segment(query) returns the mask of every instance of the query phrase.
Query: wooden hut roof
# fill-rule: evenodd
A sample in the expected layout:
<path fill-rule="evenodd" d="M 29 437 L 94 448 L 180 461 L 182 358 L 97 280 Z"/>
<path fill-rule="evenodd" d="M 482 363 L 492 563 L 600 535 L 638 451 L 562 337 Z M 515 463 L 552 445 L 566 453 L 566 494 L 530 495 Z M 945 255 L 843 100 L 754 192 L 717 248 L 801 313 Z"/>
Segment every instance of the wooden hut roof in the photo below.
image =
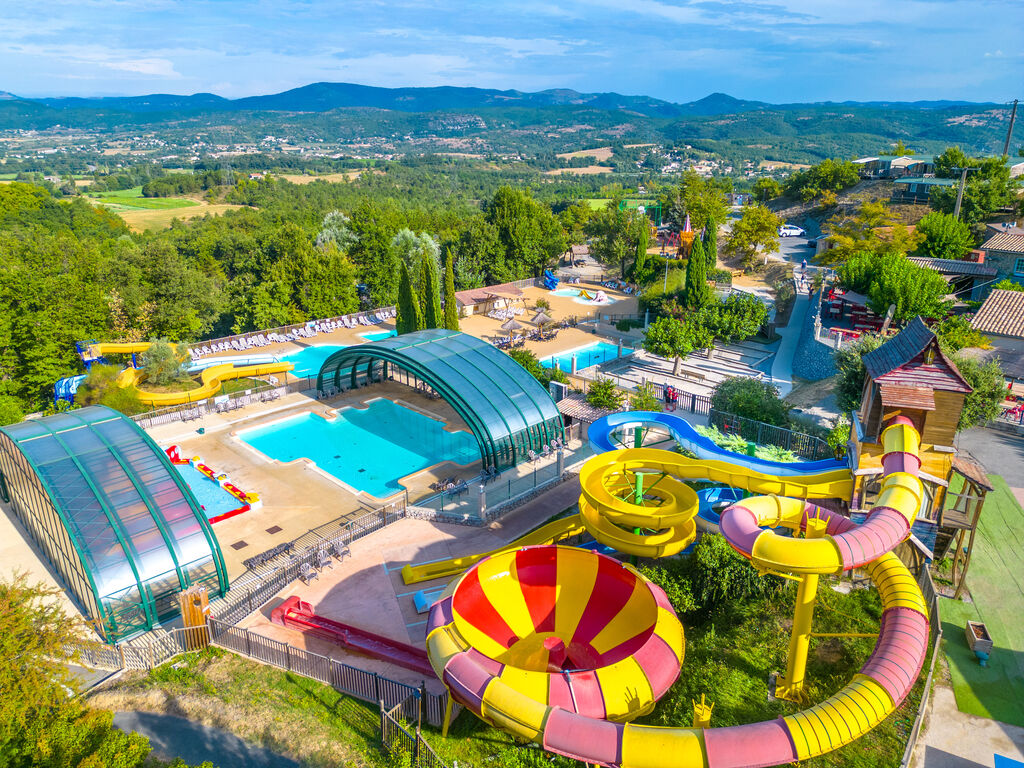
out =
<path fill-rule="evenodd" d="M 952 361 L 943 354 L 933 333 L 919 317 L 914 317 L 901 332 L 876 349 L 864 355 L 863 359 L 868 374 L 872 380 L 881 383 L 883 379 L 890 384 L 899 384 L 914 387 L 926 387 L 936 390 L 969 393 L 972 389 Z M 925 353 L 930 347 L 935 354 L 928 363 Z"/>

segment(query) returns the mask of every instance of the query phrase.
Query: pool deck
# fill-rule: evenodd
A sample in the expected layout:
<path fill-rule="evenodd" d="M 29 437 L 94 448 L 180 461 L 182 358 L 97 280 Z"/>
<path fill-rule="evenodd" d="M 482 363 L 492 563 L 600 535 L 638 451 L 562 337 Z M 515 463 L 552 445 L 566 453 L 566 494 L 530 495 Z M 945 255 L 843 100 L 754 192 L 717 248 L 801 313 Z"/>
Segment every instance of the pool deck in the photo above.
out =
<path fill-rule="evenodd" d="M 299 631 L 272 624 L 270 620 L 271 611 L 289 596 L 296 595 L 312 604 L 317 614 L 422 648 L 425 641 L 426 614 L 416 614 L 413 597 L 420 590 L 435 590 L 443 587 L 451 580 L 447 578 L 406 586 L 401 579 L 401 567 L 407 563 L 432 561 L 492 550 L 523 535 L 559 512 L 575 504 L 579 497 L 579 482 L 571 478 L 484 527 L 463 526 L 406 518 L 353 543 L 350 557 L 325 569 L 308 586 L 298 581 L 281 590 L 269 603 L 239 623 L 262 635 L 415 685 L 424 680 L 421 675 L 385 662 L 346 652 L 329 641 L 305 636 Z M 437 679 L 426 680 L 429 691 L 438 692 L 443 688 Z"/>

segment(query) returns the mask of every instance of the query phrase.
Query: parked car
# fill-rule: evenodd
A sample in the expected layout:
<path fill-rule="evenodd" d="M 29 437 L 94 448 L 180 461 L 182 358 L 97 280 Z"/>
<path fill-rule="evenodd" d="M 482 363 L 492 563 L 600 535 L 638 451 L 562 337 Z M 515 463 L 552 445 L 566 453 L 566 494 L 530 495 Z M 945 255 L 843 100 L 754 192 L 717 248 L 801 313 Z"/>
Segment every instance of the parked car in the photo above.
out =
<path fill-rule="evenodd" d="M 795 225 L 789 224 L 785 224 L 779 227 L 778 234 L 781 237 L 790 237 L 797 236 L 795 237 L 805 236 L 806 234 L 804 229 Z"/>

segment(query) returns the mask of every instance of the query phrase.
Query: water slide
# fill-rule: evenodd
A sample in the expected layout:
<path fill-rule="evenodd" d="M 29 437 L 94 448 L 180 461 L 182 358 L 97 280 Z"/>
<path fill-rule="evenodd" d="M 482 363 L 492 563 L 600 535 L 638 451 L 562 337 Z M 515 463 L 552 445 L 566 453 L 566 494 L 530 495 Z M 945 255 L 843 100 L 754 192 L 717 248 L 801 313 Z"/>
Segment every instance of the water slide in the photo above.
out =
<path fill-rule="evenodd" d="M 200 372 L 201 386 L 195 389 L 168 393 L 159 393 L 139 390 L 139 399 L 143 404 L 159 407 L 199 402 L 215 395 L 219 392 L 224 381 L 242 378 L 263 376 L 287 372 L 293 370 L 293 363 L 279 362 L 255 365 L 245 365 L 237 366 L 229 362 L 207 367 Z M 117 381 L 120 387 L 138 386 L 145 374 L 141 368 L 127 368 L 119 374 Z"/>
<path fill-rule="evenodd" d="M 779 475 L 802 475 L 827 471 L 848 469 L 846 461 L 831 459 L 815 461 L 787 462 L 771 461 L 737 453 L 718 446 L 713 441 L 697 432 L 684 418 L 673 413 L 642 411 L 631 411 L 612 414 L 593 423 L 589 429 L 588 436 L 595 454 L 633 446 L 616 440 L 616 434 L 625 434 L 629 440 L 627 429 L 653 426 L 663 427 L 679 445 L 702 459 L 724 460 L 738 467 Z"/>
<path fill-rule="evenodd" d="M 798 576 L 801 580 L 790 650 L 791 679 L 780 680 L 775 695 L 796 690 L 795 649 L 802 648 L 804 665 L 818 576 L 864 567 L 878 589 L 884 607 L 874 652 L 851 682 L 823 702 L 775 720 L 720 728 L 665 728 L 630 724 L 646 705 L 648 692 L 665 683 L 651 680 L 647 670 L 672 667 L 664 660 L 652 666 L 648 639 L 657 633 L 640 589 L 603 588 L 592 612 L 589 591 L 581 598 L 575 591 L 595 582 L 561 567 L 560 554 L 526 568 L 494 558 L 484 560 L 451 585 L 429 613 L 427 647 L 432 665 L 455 698 L 486 722 L 538 743 L 548 750 L 586 763 L 629 768 L 733 768 L 786 764 L 822 755 L 860 738 L 891 714 L 911 690 L 923 664 L 928 642 L 927 606 L 915 579 L 892 550 L 908 536 L 924 493 L 919 478 L 919 436 L 907 419 L 898 418 L 883 431 L 883 484 L 878 500 L 862 526 L 805 500 L 812 496 L 785 498 L 793 489 L 826 490 L 815 481 L 770 475 L 724 464 L 708 469 L 748 476 L 752 490 L 770 495 L 744 499 L 722 513 L 721 530 L 730 545 L 759 568 Z M 671 452 L 640 448 L 615 451 L 611 457 L 595 456 L 590 477 L 624 475 L 636 468 L 692 469 Z M 620 497 L 609 503 L 593 483 L 584 486 L 580 504 L 607 506 L 614 514 L 628 511 Z M 619 621 L 606 633 L 601 627 L 628 610 L 633 631 L 643 630 L 630 645 L 623 642 Z M 637 711 L 606 706 L 626 694 L 639 702 Z M 688 493 L 668 506 L 668 518 L 691 503 Z M 660 502 L 670 502 L 677 485 L 659 485 Z M 805 537 L 783 537 L 761 526 L 785 527 Z M 575 685 L 582 672 L 597 678 L 598 701 L 593 684 Z M 654 593 L 659 612 L 672 613 L 671 605 Z M 684 537 L 670 529 L 658 547 Z M 500 586 L 509 579 L 523 583 L 517 590 Z M 675 639 L 657 635 L 670 649 Z M 533 552 L 560 547 L 541 547 L 514 553 Z"/>
<path fill-rule="evenodd" d="M 439 578 L 453 576 L 463 572 L 481 560 L 487 557 L 529 546 L 554 543 L 575 535 L 581 534 L 586 530 L 578 515 L 553 521 L 544 525 L 504 546 L 489 552 L 482 553 L 417 565 L 407 564 L 402 568 L 402 576 L 405 584 L 414 584 Z"/>
<path fill-rule="evenodd" d="M 238 355 L 232 356 L 216 357 L 194 361 L 189 365 L 188 370 L 191 373 L 199 372 L 213 366 L 228 363 L 237 366 L 270 364 L 280 362 L 280 358 L 271 354 L 258 354 L 254 355 Z"/>
<path fill-rule="evenodd" d="M 296 596 L 291 596 L 272 611 L 271 619 L 273 623 L 301 631 L 305 634 L 332 641 L 353 652 L 398 665 L 431 677 L 434 673 L 424 649 L 393 640 L 374 633 L 316 615 L 311 605 Z"/>

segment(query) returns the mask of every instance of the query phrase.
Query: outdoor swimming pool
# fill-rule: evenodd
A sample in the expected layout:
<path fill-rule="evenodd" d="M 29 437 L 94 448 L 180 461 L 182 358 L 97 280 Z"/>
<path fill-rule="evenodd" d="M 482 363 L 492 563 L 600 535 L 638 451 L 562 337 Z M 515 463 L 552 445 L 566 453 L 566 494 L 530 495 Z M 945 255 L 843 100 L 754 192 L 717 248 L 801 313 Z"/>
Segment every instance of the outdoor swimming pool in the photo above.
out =
<path fill-rule="evenodd" d="M 573 297 L 574 302 L 590 306 L 606 306 L 616 302 L 618 299 L 605 293 L 605 299 L 599 302 L 592 299 L 588 299 L 581 297 L 581 290 L 585 291 L 590 295 L 596 295 L 599 289 L 585 289 L 565 287 L 551 292 L 551 295 L 562 297 Z"/>
<path fill-rule="evenodd" d="M 602 363 L 616 358 L 618 354 L 618 345 L 604 342 L 597 342 L 592 344 L 563 352 L 556 356 L 543 358 L 540 363 L 546 368 L 552 368 L 556 366 L 567 373 L 571 373 L 572 358 L 575 354 L 577 361 L 577 370 Z M 623 357 L 633 352 L 633 348 L 623 346 Z"/>
<path fill-rule="evenodd" d="M 357 334 L 361 337 L 371 342 L 381 340 L 387 338 L 397 336 L 397 330 L 389 330 L 387 331 L 381 331 Z"/>
<path fill-rule="evenodd" d="M 336 345 L 327 344 L 307 347 L 295 352 L 282 356 L 280 360 L 294 364 L 294 369 L 291 373 L 297 377 L 317 376 L 322 365 L 331 354 L 347 347 L 349 345 Z"/>
<path fill-rule="evenodd" d="M 233 496 L 225 490 L 216 482 L 207 477 L 190 464 L 174 464 L 176 468 L 185 480 L 202 507 L 206 516 L 210 520 L 244 506 L 243 502 Z"/>
<path fill-rule="evenodd" d="M 385 399 L 374 399 L 365 409 L 349 408 L 340 410 L 336 418 L 328 420 L 314 413 L 305 413 L 269 425 L 239 432 L 239 438 L 268 457 L 284 462 L 307 457 L 319 467 L 351 487 L 382 498 L 401 490 L 400 478 L 444 461 L 468 465 L 480 457 L 475 437 L 468 431 L 448 432 L 444 423 Z"/>

